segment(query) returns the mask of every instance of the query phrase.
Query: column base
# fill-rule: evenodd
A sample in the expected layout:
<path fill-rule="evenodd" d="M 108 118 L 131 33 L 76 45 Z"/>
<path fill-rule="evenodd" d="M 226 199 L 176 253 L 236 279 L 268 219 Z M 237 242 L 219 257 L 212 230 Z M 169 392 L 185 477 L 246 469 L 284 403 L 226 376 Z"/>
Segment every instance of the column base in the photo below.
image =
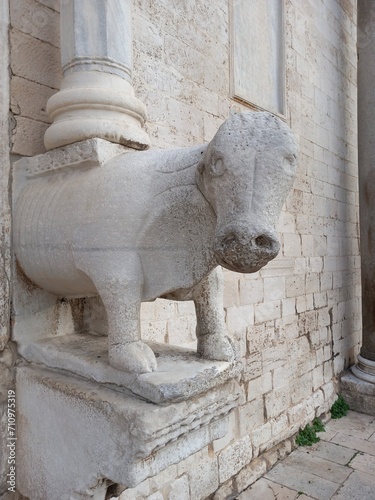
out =
<path fill-rule="evenodd" d="M 141 150 L 147 149 L 150 143 L 148 135 L 142 128 L 146 118 L 146 109 L 142 102 L 136 98 L 131 84 L 117 75 L 95 71 L 78 71 L 70 74 L 63 79 L 61 90 L 50 98 L 47 104 L 47 112 L 53 122 L 46 132 L 44 139 L 46 149 L 48 150 L 92 138 L 101 138 L 109 141 Z"/>
<path fill-rule="evenodd" d="M 374 372 L 375 366 L 375 362 L 366 359 L 361 356 L 358 356 L 358 364 L 351 367 L 351 371 L 345 372 L 341 377 L 341 385 L 340 392 L 349 405 L 350 409 L 363 413 L 371 415 L 375 415 L 375 376 Z"/>
<path fill-rule="evenodd" d="M 364 381 L 371 383 L 375 385 L 375 362 L 367 359 L 358 354 L 357 364 L 351 368 L 353 374 L 358 378 Z"/>

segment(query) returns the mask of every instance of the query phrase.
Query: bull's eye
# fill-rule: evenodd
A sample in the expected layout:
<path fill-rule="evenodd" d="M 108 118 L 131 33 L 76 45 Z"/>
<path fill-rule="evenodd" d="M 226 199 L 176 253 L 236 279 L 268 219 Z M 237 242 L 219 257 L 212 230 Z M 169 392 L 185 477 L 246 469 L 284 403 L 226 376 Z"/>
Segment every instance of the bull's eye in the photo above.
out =
<path fill-rule="evenodd" d="M 222 159 L 220 158 L 213 161 L 210 167 L 210 171 L 213 176 L 217 177 L 222 175 L 225 171 L 226 170 L 225 165 Z"/>

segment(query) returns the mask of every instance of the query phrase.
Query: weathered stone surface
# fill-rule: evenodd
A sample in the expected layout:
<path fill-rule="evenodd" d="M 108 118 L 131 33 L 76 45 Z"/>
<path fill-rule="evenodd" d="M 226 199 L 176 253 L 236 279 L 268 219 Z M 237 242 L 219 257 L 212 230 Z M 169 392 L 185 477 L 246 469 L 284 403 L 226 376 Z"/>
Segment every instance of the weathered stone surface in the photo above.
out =
<path fill-rule="evenodd" d="M 332 495 L 332 500 L 337 499 L 349 498 L 351 500 L 360 500 L 369 499 L 373 497 L 374 491 L 374 476 L 358 471 L 354 471 L 346 482 L 337 492 L 333 497 Z"/>
<path fill-rule="evenodd" d="M 322 478 L 312 473 L 299 471 L 297 475 L 296 469 L 282 463 L 280 463 L 266 474 L 265 478 L 294 490 L 298 492 L 301 491 L 319 500 L 325 500 L 332 497 L 333 494 L 338 490 L 339 486 L 338 484 Z"/>
<path fill-rule="evenodd" d="M 332 419 L 325 425 L 325 432 L 321 436 L 326 440 L 326 435 L 330 433 L 331 437 L 340 432 L 353 437 L 366 440 L 375 432 L 375 415 L 373 416 L 359 413 L 349 410 L 346 418 L 336 419 Z"/>
<path fill-rule="evenodd" d="M 229 446 L 219 454 L 219 475 L 220 483 L 223 483 L 240 471 L 243 467 L 249 463 L 252 457 L 252 445 L 249 435 L 244 437 Z"/>
<path fill-rule="evenodd" d="M 338 464 L 344 465 L 348 464 L 351 459 L 355 453 L 352 449 L 328 442 L 321 441 L 311 447 L 311 451 L 317 456 L 329 460 Z"/>
<path fill-rule="evenodd" d="M 277 483 L 264 478 L 262 478 L 249 488 L 238 496 L 238 500 L 253 500 L 257 499 L 268 500 L 293 500 L 297 498 L 306 498 L 305 496 L 299 496 L 298 492 L 290 489 L 284 486 Z"/>
<path fill-rule="evenodd" d="M 46 113 L 46 102 L 55 92 L 55 90 L 49 87 L 35 83 L 20 77 L 14 76 L 11 80 L 12 101 L 11 106 L 12 112 L 16 115 L 20 115 L 27 118 L 44 122 L 49 123 L 49 119 Z M 30 99 L 30 95 L 33 95 L 33 99 Z"/>
<path fill-rule="evenodd" d="M 83 494 L 89 487 L 94 490 L 103 477 L 123 486 L 132 487 L 203 448 L 212 440 L 222 438 L 229 428 L 226 415 L 230 409 L 225 402 L 232 395 L 233 383 L 226 384 L 202 397 L 186 402 L 161 407 L 81 379 L 70 377 L 47 370 L 23 367 L 18 369 L 17 389 L 18 403 L 18 446 L 23 452 L 17 456 L 18 486 L 21 493 L 36 500 L 67 500 L 78 494 Z"/>
<path fill-rule="evenodd" d="M 232 496 L 233 496 L 233 480 L 229 480 L 222 484 L 221 484 L 217 491 L 214 493 L 213 498 L 215 500 L 226 500 Z"/>
<path fill-rule="evenodd" d="M 362 452 L 367 453 L 371 455 L 375 455 L 375 448 L 373 444 L 369 441 L 351 436 L 349 436 L 345 433 L 338 432 L 331 440 L 331 442 L 343 446 L 351 450 L 358 450 Z"/>
<path fill-rule="evenodd" d="M 10 18 L 12 26 L 22 32 L 40 40 L 47 42 L 56 47 L 60 47 L 60 29 L 59 16 L 57 12 L 40 4 L 42 3 L 35 0 L 18 0 L 16 1 L 10 2 Z"/>
<path fill-rule="evenodd" d="M 241 494 L 238 498 L 250 499 L 267 498 L 274 499 L 285 498 L 312 498 L 317 499 L 340 498 L 372 498 L 370 491 L 375 485 L 375 456 L 360 451 L 364 442 L 370 445 L 375 427 L 375 417 L 350 411 L 347 416 L 338 420 L 331 420 L 325 424 L 326 432 L 319 433 L 320 439 L 331 440 L 338 434 L 336 427 L 341 425 L 342 429 L 341 435 L 347 438 L 347 444 L 342 447 L 329 449 L 319 443 L 311 447 L 298 447 L 273 470 L 269 471 L 270 475 L 275 474 L 271 481 L 263 477 Z M 277 447 L 259 457 L 267 462 L 268 468 L 282 455 L 275 452 L 281 447 Z M 327 489 L 326 495 L 321 489 L 327 486 L 327 480 L 331 483 L 336 483 L 337 490 L 332 497 Z M 356 428 L 365 433 L 366 439 L 352 440 Z M 308 481 L 309 489 L 305 491 L 303 482 Z M 242 470 L 238 476 L 237 480 L 251 464 Z M 348 451 L 349 455 L 344 456 L 342 450 Z M 322 448 L 325 453 L 326 457 L 321 457 Z M 312 496 L 307 497 L 302 491 L 307 492 Z M 359 484 L 362 479 L 364 484 Z M 347 463 L 342 462 L 348 459 Z"/>
<path fill-rule="evenodd" d="M 189 484 L 187 476 L 183 474 L 183 476 L 179 478 L 172 482 L 170 486 L 168 491 L 167 500 L 190 500 Z"/>
<path fill-rule="evenodd" d="M 132 500 L 140 498 L 143 498 L 148 496 L 150 492 L 149 480 L 148 479 L 138 485 L 134 488 L 128 488 L 120 494 L 119 500 Z"/>
<path fill-rule="evenodd" d="M 218 463 L 216 457 L 206 459 L 203 463 L 197 464 L 197 466 L 192 468 L 188 473 L 190 484 L 190 491 L 191 499 L 203 500 L 207 498 L 212 492 L 216 490 L 219 484 L 219 480 Z"/>
<path fill-rule="evenodd" d="M 148 400 L 158 404 L 184 400 L 203 393 L 232 379 L 239 375 L 241 368 L 240 363 L 231 363 L 206 360 L 199 358 L 194 351 L 162 344 L 148 343 L 158 360 L 158 368 L 151 373 L 137 374 L 121 371 L 111 367 L 108 362 L 107 343 L 107 338 L 91 335 L 65 335 L 46 339 L 27 345 L 25 348 L 21 347 L 20 352 L 27 360 L 53 368 L 67 370 L 94 381 L 105 384 L 114 384 L 120 388 L 139 395 Z M 240 389 L 233 391 L 232 403 L 233 407 L 239 397 Z"/>
<path fill-rule="evenodd" d="M 344 482 L 351 472 L 349 468 L 326 459 L 316 456 L 304 448 L 296 450 L 283 461 L 283 464 L 291 466 L 298 470 L 311 473 L 335 483 L 340 484 Z"/>
<path fill-rule="evenodd" d="M 60 54 L 59 49 L 49 44 L 43 42 L 29 35 L 22 33 L 17 30 L 10 31 L 11 55 L 11 65 L 12 73 L 18 76 L 55 89 L 59 88 L 62 76 L 59 58 Z"/>
<path fill-rule="evenodd" d="M 243 468 L 240 471 L 235 477 L 234 482 L 237 491 L 242 491 L 246 489 L 249 485 L 253 483 L 267 471 L 267 463 L 264 457 L 259 457 L 254 459 L 247 465 Z"/>
<path fill-rule="evenodd" d="M 60 1 L 58 0 L 38 0 L 41 4 L 45 5 L 50 8 L 58 12 L 60 11 Z"/>
<path fill-rule="evenodd" d="M 350 466 L 351 468 L 364 472 L 373 476 L 375 476 L 375 456 L 364 453 L 359 453 L 361 454 L 356 455 L 352 461 L 351 459 Z M 375 479 L 374 477 L 374 481 L 375 483 Z"/>
<path fill-rule="evenodd" d="M 156 360 L 152 350 L 140 340 L 140 303 L 160 297 L 181 300 L 194 300 L 197 314 L 198 352 L 203 358 L 228 361 L 234 357 L 233 348 L 226 334 L 223 312 L 223 280 L 218 264 L 236 272 L 254 273 L 277 255 L 280 246 L 275 231 L 275 223 L 295 175 L 296 146 L 289 128 L 280 120 L 267 113 L 245 113 L 232 116 L 221 126 L 211 143 L 183 150 L 155 151 L 120 155 L 98 168 L 76 168 L 69 171 L 69 175 L 61 173 L 58 150 L 48 155 L 49 159 L 56 155 L 55 166 L 47 176 L 32 175 L 17 201 L 15 215 L 15 244 L 17 257 L 25 274 L 42 288 L 62 296 L 74 298 L 100 295 L 108 315 L 109 364 L 125 371 L 141 373 L 156 370 Z M 35 202 L 35 209 L 31 215 L 26 207 Z M 256 196 L 257 202 L 248 202 Z M 47 237 L 48 245 L 42 243 Z"/>
<path fill-rule="evenodd" d="M 341 391 L 351 409 L 370 415 L 375 415 L 375 386 L 372 382 L 361 379 L 349 372 L 345 372 L 340 378 L 341 384 Z"/>
<path fill-rule="evenodd" d="M 42 154 L 45 150 L 43 139 L 43 135 L 48 125 L 47 123 L 30 119 L 22 116 L 15 116 L 16 125 L 12 132 L 11 142 L 12 140 L 12 153 L 20 155 L 37 155 Z"/>
<path fill-rule="evenodd" d="M 49 152 L 30 158 L 25 158 L 21 159 L 14 164 L 14 168 L 15 174 L 21 178 L 18 182 L 18 188 L 23 187 L 25 182 L 24 177 L 29 178 L 33 178 L 39 175 L 44 175 L 52 171 L 62 171 L 62 169 L 68 170 L 74 167 L 85 167 L 102 166 L 108 161 L 116 156 L 130 151 L 123 146 L 96 138 L 59 148 L 58 151 Z M 16 195 L 20 194 L 16 190 Z"/>

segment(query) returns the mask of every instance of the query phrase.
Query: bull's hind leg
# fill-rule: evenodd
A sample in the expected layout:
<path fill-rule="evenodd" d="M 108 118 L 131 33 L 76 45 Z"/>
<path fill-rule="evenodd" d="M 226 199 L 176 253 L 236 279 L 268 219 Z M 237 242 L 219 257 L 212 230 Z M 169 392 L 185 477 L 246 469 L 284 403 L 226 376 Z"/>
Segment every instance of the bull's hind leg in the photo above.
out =
<path fill-rule="evenodd" d="M 197 330 L 196 330 L 198 346 L 197 351 L 200 356 L 207 359 L 226 361 L 232 360 L 234 356 L 234 352 L 232 344 L 226 333 L 226 327 L 224 319 L 223 302 L 223 296 L 224 280 L 221 268 L 215 268 L 210 274 L 194 287 L 193 292 L 193 298 L 195 306 L 197 318 Z"/>
<path fill-rule="evenodd" d="M 108 357 L 110 365 L 123 371 L 138 373 L 152 372 L 157 366 L 154 353 L 145 343 L 140 340 L 140 312 L 143 275 L 141 264 L 137 255 L 129 253 L 103 252 L 102 256 L 85 256 L 85 262 L 78 267 L 91 278 L 102 300 L 107 313 L 108 325 Z"/>

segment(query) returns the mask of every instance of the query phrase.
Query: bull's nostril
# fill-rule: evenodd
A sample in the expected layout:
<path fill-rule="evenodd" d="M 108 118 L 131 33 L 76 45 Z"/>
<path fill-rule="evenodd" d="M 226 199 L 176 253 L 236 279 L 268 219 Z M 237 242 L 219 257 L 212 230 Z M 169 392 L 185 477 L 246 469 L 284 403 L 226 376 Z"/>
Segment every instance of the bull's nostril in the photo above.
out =
<path fill-rule="evenodd" d="M 272 245 L 272 243 L 269 238 L 264 235 L 261 235 L 254 239 L 256 246 L 261 247 L 271 247 Z"/>

